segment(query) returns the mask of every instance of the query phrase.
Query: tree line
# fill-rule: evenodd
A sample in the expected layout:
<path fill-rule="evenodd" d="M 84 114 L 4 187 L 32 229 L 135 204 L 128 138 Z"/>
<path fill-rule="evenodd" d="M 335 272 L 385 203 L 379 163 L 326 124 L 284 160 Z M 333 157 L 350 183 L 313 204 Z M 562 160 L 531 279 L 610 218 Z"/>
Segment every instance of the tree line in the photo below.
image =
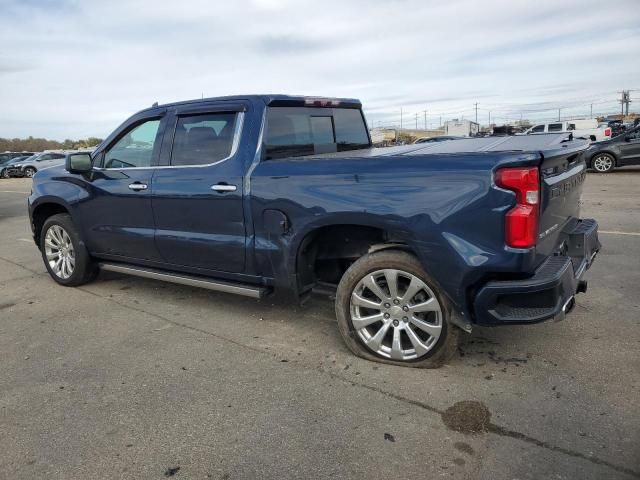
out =
<path fill-rule="evenodd" d="M 73 139 L 67 139 L 62 142 L 43 138 L 36 138 L 30 136 L 24 139 L 16 138 L 10 139 L 0 138 L 0 152 L 9 151 L 20 152 L 24 151 L 33 152 L 39 152 L 45 150 L 53 150 L 57 149 L 66 150 L 71 150 L 94 147 L 101 143 L 102 139 L 94 137 L 90 137 L 85 139 L 71 140 Z"/>

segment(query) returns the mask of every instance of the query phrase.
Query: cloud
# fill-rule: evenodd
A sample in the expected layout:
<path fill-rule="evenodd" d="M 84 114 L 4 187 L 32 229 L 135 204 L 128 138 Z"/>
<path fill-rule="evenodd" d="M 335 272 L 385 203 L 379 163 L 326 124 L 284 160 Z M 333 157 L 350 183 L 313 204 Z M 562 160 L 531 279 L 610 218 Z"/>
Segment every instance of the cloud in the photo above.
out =
<path fill-rule="evenodd" d="M 430 121 L 475 114 L 474 103 L 479 102 L 479 120 L 514 118 L 522 114 L 532 119 L 555 117 L 559 106 L 567 116 L 588 113 L 591 102 L 596 112 L 617 111 L 618 90 L 640 86 L 640 65 L 630 53 L 640 41 L 640 11 L 635 0 L 618 0 L 615 8 L 603 8 L 600 0 L 539 0 L 535 2 L 405 0 L 401 1 L 267 0 L 160 2 L 153 0 L 26 0 L 0 0 L 0 106 L 0 137 L 35 135 L 59 138 L 106 135 L 131 113 L 152 104 L 208 96 L 265 92 L 354 97 L 362 99 L 370 124 L 398 124 L 401 107 L 405 119 L 427 110 Z"/>

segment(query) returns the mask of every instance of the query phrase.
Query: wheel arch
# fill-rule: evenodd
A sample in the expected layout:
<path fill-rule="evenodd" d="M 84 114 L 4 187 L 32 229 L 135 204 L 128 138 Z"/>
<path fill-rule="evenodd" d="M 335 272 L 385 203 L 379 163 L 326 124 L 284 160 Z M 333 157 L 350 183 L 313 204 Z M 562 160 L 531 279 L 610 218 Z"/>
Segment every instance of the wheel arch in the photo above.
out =
<path fill-rule="evenodd" d="M 40 244 L 40 241 L 42 229 L 47 219 L 56 214 L 67 214 L 71 215 L 71 212 L 69 208 L 61 202 L 48 200 L 50 201 L 43 201 L 33 207 L 31 215 L 33 229 L 34 239 L 39 248 Z"/>
<path fill-rule="evenodd" d="M 337 284 L 344 273 L 355 260 L 368 253 L 391 249 L 403 250 L 414 255 L 417 255 L 404 235 L 397 233 L 385 226 L 378 223 L 370 223 L 336 222 L 316 226 L 306 231 L 294 245 L 291 265 L 296 274 L 297 284 L 297 291 L 302 294 L 308 291 L 316 284 L 320 282 Z"/>

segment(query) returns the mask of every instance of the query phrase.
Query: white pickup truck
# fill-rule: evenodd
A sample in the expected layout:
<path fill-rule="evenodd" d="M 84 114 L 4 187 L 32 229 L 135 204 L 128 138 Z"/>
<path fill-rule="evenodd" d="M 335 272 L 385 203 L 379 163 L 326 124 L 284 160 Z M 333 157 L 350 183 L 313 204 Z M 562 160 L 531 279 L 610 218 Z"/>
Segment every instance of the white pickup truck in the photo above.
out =
<path fill-rule="evenodd" d="M 576 120 L 553 122 L 537 124 L 524 132 L 524 134 L 559 133 L 565 132 L 572 133 L 575 138 L 584 138 L 593 141 L 599 141 L 611 139 L 612 134 L 612 129 L 607 126 L 599 127 L 597 119 L 587 119 L 585 120 Z"/>

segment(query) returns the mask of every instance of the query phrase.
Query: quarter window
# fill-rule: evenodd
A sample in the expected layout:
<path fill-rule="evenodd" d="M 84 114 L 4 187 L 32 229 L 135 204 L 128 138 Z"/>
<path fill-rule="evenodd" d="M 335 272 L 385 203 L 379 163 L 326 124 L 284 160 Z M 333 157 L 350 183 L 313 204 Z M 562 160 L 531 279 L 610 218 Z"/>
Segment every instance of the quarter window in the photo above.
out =
<path fill-rule="evenodd" d="M 536 126 L 532 128 L 531 132 L 533 133 L 537 133 L 544 132 L 544 125 L 536 125 Z"/>
<path fill-rule="evenodd" d="M 158 141 L 158 131 L 160 123 L 159 119 L 149 120 L 135 127 L 124 135 L 105 155 L 104 168 L 118 168 L 147 167 L 151 166 L 154 148 Z"/>
<path fill-rule="evenodd" d="M 200 115 L 178 117 L 171 159 L 171 165 L 182 166 L 211 164 L 229 157 L 232 151 L 237 113 L 230 113 L 212 113 Z"/>
<path fill-rule="evenodd" d="M 549 124 L 548 129 L 549 132 L 561 132 L 562 130 L 562 124 L 560 123 L 551 123 L 553 124 Z"/>

